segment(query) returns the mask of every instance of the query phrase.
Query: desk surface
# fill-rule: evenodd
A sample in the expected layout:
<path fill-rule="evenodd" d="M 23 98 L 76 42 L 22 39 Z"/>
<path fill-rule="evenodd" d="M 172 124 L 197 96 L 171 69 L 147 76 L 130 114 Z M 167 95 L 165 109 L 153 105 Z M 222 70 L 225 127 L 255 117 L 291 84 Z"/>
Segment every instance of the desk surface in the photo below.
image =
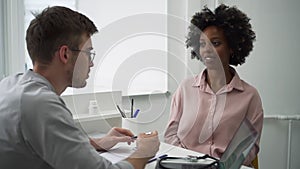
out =
<path fill-rule="evenodd" d="M 101 155 L 114 163 L 115 163 L 126 158 L 127 157 L 133 152 L 133 149 L 132 148 L 136 146 L 133 144 L 130 146 L 126 145 L 128 144 L 119 143 L 119 145 L 113 148 L 107 152 L 101 154 Z M 157 154 L 159 155 L 166 154 L 170 156 L 176 156 L 181 157 L 189 155 L 194 155 L 199 156 L 204 155 L 204 154 L 186 149 L 168 144 L 161 142 L 159 151 Z M 156 161 L 153 162 L 146 165 L 145 169 L 155 169 Z M 251 168 L 244 166 L 242 166 L 241 169 L 251 169 Z"/>
<path fill-rule="evenodd" d="M 204 154 L 197 152 L 186 149 L 179 147 L 164 143 L 161 142 L 160 146 L 160 150 L 159 150 L 158 154 L 168 154 L 170 156 L 176 156 L 181 157 L 187 155 L 195 155 L 199 156 L 204 155 Z M 155 169 L 155 167 L 156 163 L 154 161 L 146 166 L 146 169 Z M 241 169 L 252 169 L 252 168 L 244 166 L 242 166 Z"/>

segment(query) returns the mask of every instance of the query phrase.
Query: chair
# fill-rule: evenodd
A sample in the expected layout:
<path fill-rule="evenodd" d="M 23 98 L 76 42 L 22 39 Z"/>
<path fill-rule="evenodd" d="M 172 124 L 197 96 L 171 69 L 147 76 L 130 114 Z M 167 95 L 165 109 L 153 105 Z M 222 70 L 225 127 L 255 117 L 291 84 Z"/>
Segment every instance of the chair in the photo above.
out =
<path fill-rule="evenodd" d="M 252 165 L 254 168 L 255 169 L 259 169 L 258 161 L 258 157 L 257 155 L 253 161 L 252 160 Z"/>

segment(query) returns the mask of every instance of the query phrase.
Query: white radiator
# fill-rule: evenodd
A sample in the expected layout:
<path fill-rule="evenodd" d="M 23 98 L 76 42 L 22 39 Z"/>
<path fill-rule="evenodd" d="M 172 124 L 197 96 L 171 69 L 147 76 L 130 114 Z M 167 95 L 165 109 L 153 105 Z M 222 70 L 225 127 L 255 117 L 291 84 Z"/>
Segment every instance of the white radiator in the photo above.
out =
<path fill-rule="evenodd" d="M 265 115 L 264 118 L 265 119 L 283 120 L 287 120 L 288 122 L 288 142 L 287 146 L 288 144 L 287 151 L 287 167 L 285 168 L 290 169 L 291 169 L 290 164 L 291 166 L 291 142 L 292 126 L 292 122 L 294 121 L 296 121 L 300 120 L 300 115 Z"/>

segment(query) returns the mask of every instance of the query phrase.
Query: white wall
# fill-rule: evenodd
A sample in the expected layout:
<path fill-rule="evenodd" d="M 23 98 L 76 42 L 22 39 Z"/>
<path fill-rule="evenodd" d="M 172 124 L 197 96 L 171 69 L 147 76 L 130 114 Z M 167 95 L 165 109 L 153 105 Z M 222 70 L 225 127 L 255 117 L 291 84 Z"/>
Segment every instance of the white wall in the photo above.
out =
<path fill-rule="evenodd" d="M 4 40 L 0 40 L 0 49 L 3 49 L 1 50 L 0 51 L 0 80 L 5 76 L 4 61 Z M 4 35 L 4 18 L 5 14 L 3 10 L 1 10 L 0 13 L 0 37 L 3 37 Z M 3 5 L 4 5 L 3 1 L 0 1 L 0 9 L 3 9 Z"/>
<path fill-rule="evenodd" d="M 299 144 L 300 138 L 299 129 L 300 131 L 300 121 L 291 121 L 291 130 L 289 136 L 289 121 L 285 120 L 265 119 L 264 124 L 261 142 L 261 149 L 259 155 L 259 165 L 261 169 L 270 169 L 268 168 L 277 169 L 296 169 L 300 168 L 299 156 L 298 154 L 300 150 Z M 290 152 L 287 150 L 290 148 Z M 290 140 L 288 139 L 290 136 Z M 290 143 L 290 147 L 289 146 Z"/>
<path fill-rule="evenodd" d="M 299 17 L 300 13 L 298 9 L 300 6 L 300 1 L 296 0 L 287 0 L 283 1 L 279 0 L 272 0 L 256 1 L 256 3 L 251 0 L 236 1 L 228 0 L 221 0 L 227 4 L 239 6 L 238 7 L 250 16 L 252 24 L 257 36 L 257 40 L 254 44 L 254 49 L 250 56 L 246 61 L 246 64 L 238 68 L 241 75 L 244 79 L 254 85 L 259 91 L 262 98 L 265 112 L 266 115 L 275 114 L 285 114 L 283 115 L 299 114 L 300 110 L 298 103 L 300 99 L 300 92 L 299 88 L 300 84 L 300 75 L 297 73 L 300 72 L 300 68 L 298 64 L 300 60 L 299 54 L 297 48 L 299 47 L 298 42 L 300 35 L 298 29 L 300 26 L 300 21 Z"/>
<path fill-rule="evenodd" d="M 154 91 L 157 93 L 163 93 L 167 91 L 167 78 L 166 74 L 167 70 L 167 19 L 166 15 L 167 5 L 167 0 L 153 0 L 149 1 L 133 0 L 122 1 L 122 0 L 99 1 L 89 0 L 78 1 L 78 10 L 92 19 L 100 31 L 99 33 L 93 36 L 93 46 L 97 54 L 95 58 L 94 67 L 90 73 L 88 84 L 93 86 L 94 89 L 99 91 L 104 89 L 115 90 L 122 90 L 124 95 L 150 94 Z M 91 3 L 96 7 L 91 9 Z"/>
<path fill-rule="evenodd" d="M 230 5 L 235 5 L 247 14 L 251 18 L 251 22 L 257 36 L 257 40 L 254 44 L 254 49 L 247 60 L 245 64 L 238 68 L 241 77 L 256 87 L 261 95 L 265 115 L 300 115 L 300 109 L 299 105 L 300 95 L 300 76 L 298 76 L 300 59 L 298 51 L 299 46 L 298 41 L 300 37 L 298 30 L 300 26 L 299 11 L 300 1 L 296 0 L 267 0 L 261 1 L 245 0 L 241 1 L 225 0 L 218 1 Z M 288 121 L 284 120 L 265 119 L 261 142 L 261 150 L 259 156 L 259 160 L 260 168 L 265 168 L 280 169 L 289 167 L 293 169 L 299 168 L 300 164 L 299 160 L 296 160 L 296 152 L 300 152 L 300 146 L 294 143 L 300 141 L 299 125 L 299 122 L 293 122 L 291 136 L 291 158 L 287 160 L 288 152 Z"/>
<path fill-rule="evenodd" d="M 1 41 L 4 42 L 1 47 L 1 51 L 5 59 L 1 58 L 3 62 L 1 66 L 4 66 L 1 68 L 5 76 L 18 72 L 23 72 L 25 68 L 24 63 L 25 58 L 24 55 L 25 51 L 24 50 L 25 42 L 24 33 L 24 29 L 22 21 L 24 20 L 24 9 L 23 0 L 13 0 L 15 1 L 7 0 L 1 0 L 1 8 L 2 20 L 0 20 L 3 25 L 1 25 L 3 33 L 3 36 L 1 36 Z"/>
<path fill-rule="evenodd" d="M 135 106 L 141 109 L 141 113 L 140 115 L 144 122 L 148 122 L 152 129 L 158 130 L 161 140 L 163 140 L 163 135 L 169 116 L 169 111 L 171 96 L 176 89 L 178 85 L 187 74 L 187 64 L 185 44 L 184 44 L 186 32 L 187 24 L 186 20 L 187 14 L 187 7 L 188 3 L 180 0 L 176 0 L 168 3 L 168 67 L 168 93 L 164 94 L 146 95 L 142 96 L 128 97 L 123 97 L 123 105 L 129 109 L 130 102 L 130 98 L 134 98 L 136 101 Z"/>

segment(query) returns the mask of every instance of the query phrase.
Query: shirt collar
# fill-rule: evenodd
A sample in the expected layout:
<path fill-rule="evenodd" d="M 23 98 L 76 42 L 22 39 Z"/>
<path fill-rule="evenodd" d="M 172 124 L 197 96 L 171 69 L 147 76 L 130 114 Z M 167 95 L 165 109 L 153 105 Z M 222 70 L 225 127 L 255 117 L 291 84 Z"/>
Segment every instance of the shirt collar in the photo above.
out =
<path fill-rule="evenodd" d="M 229 90 L 236 89 L 242 91 L 244 90 L 244 88 L 242 84 L 242 80 L 240 78 L 238 74 L 234 68 L 230 67 L 230 72 L 231 70 L 234 74 L 234 76 L 231 81 L 226 87 Z M 192 85 L 194 87 L 198 87 L 201 89 L 199 90 L 204 90 L 207 84 L 206 79 L 206 75 L 207 71 L 205 68 L 199 75 L 195 76 L 195 79 Z"/>
<path fill-rule="evenodd" d="M 55 92 L 55 90 L 51 83 L 43 76 L 35 72 L 31 69 L 30 69 L 24 74 L 24 78 L 26 78 L 26 79 L 35 81 L 39 83 L 45 84 L 48 88 L 54 92 Z"/>

